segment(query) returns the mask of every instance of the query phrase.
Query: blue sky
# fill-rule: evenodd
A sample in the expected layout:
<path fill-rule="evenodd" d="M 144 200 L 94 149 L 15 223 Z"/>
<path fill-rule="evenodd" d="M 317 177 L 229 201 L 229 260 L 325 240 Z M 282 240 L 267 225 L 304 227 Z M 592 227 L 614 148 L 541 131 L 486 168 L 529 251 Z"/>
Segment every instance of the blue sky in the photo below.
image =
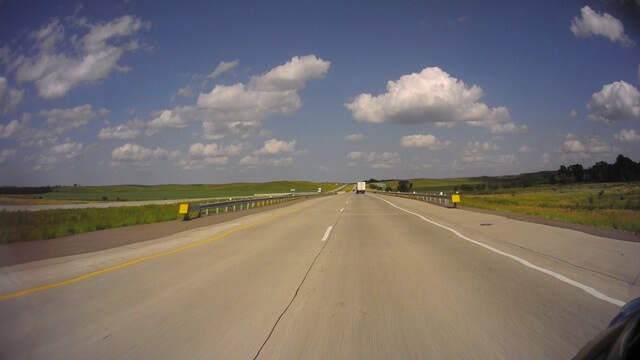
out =
<path fill-rule="evenodd" d="M 513 174 L 543 170 L 576 163 L 590 166 L 601 160 L 612 162 L 619 153 L 640 161 L 640 4 L 636 1 L 373 1 L 191 1 L 53 2 L 0 0 L 0 185 L 216 183 L 285 180 L 350 181 L 366 178 L 434 178 Z"/>

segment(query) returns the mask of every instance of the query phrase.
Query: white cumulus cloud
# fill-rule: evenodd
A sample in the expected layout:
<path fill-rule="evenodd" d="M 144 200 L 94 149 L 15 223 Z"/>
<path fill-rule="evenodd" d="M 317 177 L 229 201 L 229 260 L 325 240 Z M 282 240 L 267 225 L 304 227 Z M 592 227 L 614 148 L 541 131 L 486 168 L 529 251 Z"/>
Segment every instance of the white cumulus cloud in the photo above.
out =
<path fill-rule="evenodd" d="M 295 152 L 295 146 L 297 142 L 295 139 L 291 141 L 287 142 L 288 141 L 273 139 L 265 141 L 264 145 L 261 149 L 257 150 L 254 154 L 259 155 L 272 155 L 285 152 Z"/>
<path fill-rule="evenodd" d="M 16 120 L 12 120 L 11 122 L 6 125 L 0 124 L 0 139 L 5 139 L 11 137 L 16 134 L 20 131 L 25 128 L 24 124 Z"/>
<path fill-rule="evenodd" d="M 619 149 L 608 144 L 598 136 L 589 134 L 579 138 L 573 134 L 567 134 L 560 151 L 561 155 L 559 158 L 560 162 L 577 161 L 588 159 L 595 155 L 599 157 L 610 155 L 612 155 L 621 149 Z"/>
<path fill-rule="evenodd" d="M 522 145 L 518 150 L 518 152 L 525 153 L 530 153 L 538 151 L 537 149 L 529 147 L 525 145 Z"/>
<path fill-rule="evenodd" d="M 53 133 L 60 134 L 70 131 L 70 130 L 82 127 L 86 125 L 97 116 L 90 104 L 85 105 L 72 108 L 61 109 L 42 110 L 37 113 L 37 115 L 46 119 L 46 124 L 52 128 Z"/>
<path fill-rule="evenodd" d="M 262 160 L 257 157 L 250 155 L 248 155 L 240 159 L 239 164 L 240 165 L 257 165 L 262 163 Z"/>
<path fill-rule="evenodd" d="M 126 144 L 114 149 L 111 155 L 113 161 L 109 164 L 113 166 L 122 165 L 141 165 L 145 166 L 150 164 L 152 160 L 174 158 L 181 154 L 177 151 L 169 151 L 159 147 L 154 150 L 136 144 L 126 143 Z"/>
<path fill-rule="evenodd" d="M 286 63 L 276 67 L 264 74 L 252 77 L 249 83 L 248 87 L 260 91 L 276 91 L 299 90 L 303 89 L 308 81 L 310 80 L 324 77 L 328 71 L 330 66 L 330 62 L 318 58 L 314 55 L 301 56 L 303 57 L 296 56 Z"/>
<path fill-rule="evenodd" d="M 371 163 L 371 167 L 375 169 L 390 169 L 394 167 L 394 164 L 401 162 L 398 152 L 381 152 L 383 153 L 371 152 L 368 153 L 364 152 L 355 152 L 350 152 L 347 156 L 348 159 L 353 160 L 362 160 L 366 162 Z M 349 166 L 354 166 L 358 163 L 354 162 L 349 164 Z"/>
<path fill-rule="evenodd" d="M 108 139 L 125 140 L 130 140 L 135 138 L 139 136 L 141 132 L 140 130 L 144 125 L 144 121 L 137 119 L 135 119 L 125 124 L 121 124 L 114 127 L 108 127 L 101 129 L 97 137 L 102 140 Z"/>
<path fill-rule="evenodd" d="M 147 123 L 147 135 L 152 135 L 156 133 L 162 129 L 183 129 L 187 127 L 188 123 L 184 116 L 180 113 L 180 108 L 169 110 L 164 110 L 158 113 L 157 116 Z"/>
<path fill-rule="evenodd" d="M 197 143 L 191 145 L 189 149 L 189 155 L 197 157 L 212 157 L 226 155 L 239 155 L 244 147 L 244 145 L 240 144 L 232 144 L 228 146 L 221 146 L 216 143 L 211 143 L 205 145 L 201 143 Z"/>
<path fill-rule="evenodd" d="M 430 150 L 435 150 L 447 148 L 451 146 L 452 142 L 448 140 L 444 141 L 437 139 L 434 135 L 430 134 L 416 134 L 414 135 L 408 135 L 402 137 L 400 143 L 402 147 L 420 147 L 427 148 Z"/>
<path fill-rule="evenodd" d="M 362 140 L 364 139 L 364 135 L 360 133 L 356 133 L 358 134 L 353 134 L 345 136 L 344 139 L 347 141 L 353 142 Z"/>
<path fill-rule="evenodd" d="M 24 90 L 18 90 L 10 88 L 6 78 L 0 76 L 0 117 L 8 114 L 15 110 L 19 103 L 23 100 L 24 94 Z"/>
<path fill-rule="evenodd" d="M 121 40 L 136 34 L 139 30 L 150 27 L 150 24 L 130 15 L 126 15 L 104 23 L 91 24 L 85 19 L 75 19 L 81 28 L 89 30 L 84 36 L 73 35 L 69 41 L 76 45 L 73 53 L 65 53 L 63 47 L 65 27 L 56 19 L 51 19 L 50 23 L 40 29 L 29 34 L 29 38 L 34 41 L 39 50 L 36 56 L 23 55 L 17 56 L 13 65 L 16 69 L 16 78 L 18 83 L 27 82 L 34 82 L 38 90 L 39 96 L 46 99 L 56 99 L 64 96 L 72 89 L 82 84 L 90 84 L 106 79 L 113 71 L 128 72 L 131 68 L 118 64 L 125 53 L 139 49 L 140 45 L 137 39 L 126 41 Z"/>
<path fill-rule="evenodd" d="M 617 140 L 621 142 L 633 142 L 640 141 L 640 133 L 638 132 L 634 129 L 623 129 L 619 131 L 621 132 L 615 134 L 614 137 Z"/>
<path fill-rule="evenodd" d="M 6 162 L 16 156 L 17 153 L 15 149 L 4 149 L 0 151 L 0 165 L 4 164 Z"/>
<path fill-rule="evenodd" d="M 216 85 L 210 93 L 201 93 L 198 98 L 196 106 L 211 109 L 218 113 L 218 118 L 223 121 L 240 121 L 261 120 L 275 114 L 290 115 L 297 111 L 301 106 L 301 101 L 298 94 L 295 90 L 275 91 L 261 91 L 249 88 L 243 84 L 239 83 L 234 85 Z"/>
<path fill-rule="evenodd" d="M 294 57 L 288 62 L 275 68 L 264 74 L 252 77 L 248 84 L 239 83 L 232 85 L 216 85 L 210 93 L 201 93 L 198 97 L 197 103 L 198 107 L 212 110 L 217 121 L 260 121 L 275 114 L 290 115 L 296 112 L 302 106 L 298 91 L 303 89 L 309 80 L 323 77 L 330 66 L 330 62 L 318 58 L 314 55 Z"/>
<path fill-rule="evenodd" d="M 346 108 L 351 111 L 354 119 L 359 122 L 407 124 L 433 123 L 445 128 L 449 123 L 463 123 L 473 126 L 483 126 L 489 128 L 493 125 L 501 124 L 491 132 L 510 132 L 524 130 L 514 125 L 510 128 L 504 126 L 512 123 L 508 109 L 504 107 L 489 108 L 486 104 L 478 101 L 484 94 L 482 89 L 478 85 L 468 86 L 462 81 L 451 76 L 438 67 L 424 68 L 421 72 L 402 76 L 396 81 L 388 81 L 387 86 L 387 93 L 376 96 L 366 93 L 356 96 L 352 102 L 344 104 Z"/>
<path fill-rule="evenodd" d="M 608 13 L 601 14 L 593 10 L 588 6 L 584 6 L 581 10 L 581 18 L 575 17 L 571 23 L 570 30 L 577 38 L 588 38 L 594 36 L 602 36 L 607 38 L 612 42 L 618 42 L 625 46 L 634 46 L 635 42 L 625 34 L 622 22 Z"/>
<path fill-rule="evenodd" d="M 622 81 L 618 81 L 610 84 L 604 85 L 601 91 L 593 94 L 591 100 L 587 106 L 591 113 L 587 118 L 592 121 L 599 121 L 609 123 L 621 120 L 640 120 L 640 91 L 632 85 Z"/>
<path fill-rule="evenodd" d="M 69 139 L 65 139 L 64 143 L 51 146 L 50 148 L 42 152 L 37 158 L 34 170 L 50 170 L 52 166 L 65 160 L 70 161 L 85 153 L 87 149 L 82 143 L 76 142 Z"/>

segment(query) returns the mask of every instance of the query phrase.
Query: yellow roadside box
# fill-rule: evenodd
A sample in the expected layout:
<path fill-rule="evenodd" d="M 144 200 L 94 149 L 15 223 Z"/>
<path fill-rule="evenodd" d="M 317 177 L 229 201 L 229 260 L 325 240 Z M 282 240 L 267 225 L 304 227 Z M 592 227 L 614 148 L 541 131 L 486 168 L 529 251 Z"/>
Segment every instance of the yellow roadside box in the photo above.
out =
<path fill-rule="evenodd" d="M 189 205 L 187 204 L 180 204 L 179 210 L 179 214 L 187 214 L 188 212 Z"/>
<path fill-rule="evenodd" d="M 460 195 L 458 194 L 453 194 L 452 193 L 451 198 L 452 203 L 460 203 Z"/>

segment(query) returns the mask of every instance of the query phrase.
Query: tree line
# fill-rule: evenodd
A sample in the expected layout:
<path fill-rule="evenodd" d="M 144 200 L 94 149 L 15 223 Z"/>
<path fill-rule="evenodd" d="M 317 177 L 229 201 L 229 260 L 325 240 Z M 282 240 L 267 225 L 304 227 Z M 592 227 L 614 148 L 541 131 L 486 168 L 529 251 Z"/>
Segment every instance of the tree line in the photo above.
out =
<path fill-rule="evenodd" d="M 27 187 L 5 186 L 0 186 L 0 194 L 10 195 L 25 194 L 42 194 L 52 192 L 52 188 L 50 186 L 32 187 Z"/>
<path fill-rule="evenodd" d="M 407 180 L 399 180 L 396 189 L 396 191 L 401 192 L 408 192 L 413 188 L 413 184 L 411 181 Z M 378 185 L 376 183 L 380 182 L 382 181 L 372 178 L 368 179 L 370 180 L 365 180 L 366 183 L 369 184 L 369 187 L 374 190 L 378 189 Z M 392 187 L 387 186 L 384 190 L 388 192 L 393 191 Z"/>
<path fill-rule="evenodd" d="M 567 166 L 562 165 L 549 180 L 549 184 L 565 184 L 587 182 L 615 182 L 640 181 L 640 162 L 637 163 L 621 154 L 617 156 L 615 163 L 609 165 L 606 161 L 601 161 L 586 169 L 580 164 L 575 164 Z"/>

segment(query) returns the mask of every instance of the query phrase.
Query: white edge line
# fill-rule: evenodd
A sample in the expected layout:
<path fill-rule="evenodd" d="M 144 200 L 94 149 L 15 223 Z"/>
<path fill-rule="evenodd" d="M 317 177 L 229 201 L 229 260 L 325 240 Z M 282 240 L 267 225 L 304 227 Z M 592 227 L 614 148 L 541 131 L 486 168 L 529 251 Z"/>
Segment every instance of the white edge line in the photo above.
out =
<path fill-rule="evenodd" d="M 323 237 L 321 241 L 323 241 L 323 242 L 327 240 L 328 239 L 330 234 L 333 227 L 334 226 L 329 226 L 325 232 Z"/>
<path fill-rule="evenodd" d="M 457 236 L 467 241 L 487 249 L 498 254 L 512 259 L 530 268 L 552 276 L 557 279 L 580 289 L 597 298 L 621 307 L 627 303 L 608 296 L 593 288 L 571 279 L 552 271 L 533 264 L 528 261 L 516 256 L 497 249 L 478 241 L 474 240 L 463 235 L 458 231 L 428 219 L 421 215 L 410 211 L 395 205 L 387 200 L 378 197 L 374 197 L 385 202 L 398 209 L 419 217 L 423 220 L 447 230 L 448 230 Z"/>

